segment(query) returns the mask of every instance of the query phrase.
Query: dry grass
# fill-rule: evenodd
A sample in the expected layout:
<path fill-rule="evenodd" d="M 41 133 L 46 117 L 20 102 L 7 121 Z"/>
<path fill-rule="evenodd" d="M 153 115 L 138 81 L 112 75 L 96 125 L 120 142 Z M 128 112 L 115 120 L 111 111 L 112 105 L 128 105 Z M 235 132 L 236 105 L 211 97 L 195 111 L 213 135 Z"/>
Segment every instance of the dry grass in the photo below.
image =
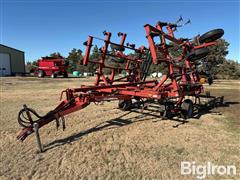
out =
<path fill-rule="evenodd" d="M 240 140 L 239 142 L 240 128 L 239 81 L 219 81 L 210 88 L 213 94 L 220 95 L 224 95 L 227 102 L 229 102 L 229 107 L 223 107 L 212 110 L 210 113 L 202 115 L 199 119 L 192 119 L 187 123 L 180 125 L 179 122 L 167 120 L 163 121 L 155 121 L 160 119 L 150 114 L 143 114 L 135 112 L 123 112 L 117 109 L 117 102 L 106 103 L 101 106 L 91 105 L 80 111 L 72 114 L 66 117 L 66 123 L 67 129 L 64 131 L 55 129 L 55 124 L 51 123 L 40 130 L 43 142 L 47 151 L 44 153 L 36 153 L 36 145 L 34 136 L 32 135 L 22 143 L 16 141 L 16 132 L 20 129 L 17 120 L 17 114 L 23 103 L 37 110 L 40 114 L 44 114 L 56 106 L 61 90 L 70 87 L 77 87 L 81 84 L 87 84 L 88 79 L 60 79 L 54 80 L 50 79 L 24 78 L 4 78 L 1 80 L 2 90 L 1 94 L 0 145 L 0 179 L 74 179 L 85 178 L 116 179 L 191 179 L 195 176 L 180 176 L 180 165 L 181 161 L 194 161 L 200 164 L 205 164 L 209 161 L 215 164 L 235 164 L 239 173 L 240 169 Z M 216 176 L 209 176 L 209 179 L 220 179 Z M 232 178 L 239 179 L 239 176 L 231 177 L 221 177 L 222 178 Z"/>

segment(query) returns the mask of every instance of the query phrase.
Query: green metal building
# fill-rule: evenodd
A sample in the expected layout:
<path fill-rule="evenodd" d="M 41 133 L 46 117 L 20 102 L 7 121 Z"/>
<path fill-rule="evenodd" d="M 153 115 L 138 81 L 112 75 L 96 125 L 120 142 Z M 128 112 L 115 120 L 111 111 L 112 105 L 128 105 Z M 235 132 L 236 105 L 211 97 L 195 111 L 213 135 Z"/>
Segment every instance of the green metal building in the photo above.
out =
<path fill-rule="evenodd" d="M 25 73 L 25 61 L 24 52 L 20 50 L 0 44 L 0 76 L 4 76 L 19 75 L 24 75 Z"/>

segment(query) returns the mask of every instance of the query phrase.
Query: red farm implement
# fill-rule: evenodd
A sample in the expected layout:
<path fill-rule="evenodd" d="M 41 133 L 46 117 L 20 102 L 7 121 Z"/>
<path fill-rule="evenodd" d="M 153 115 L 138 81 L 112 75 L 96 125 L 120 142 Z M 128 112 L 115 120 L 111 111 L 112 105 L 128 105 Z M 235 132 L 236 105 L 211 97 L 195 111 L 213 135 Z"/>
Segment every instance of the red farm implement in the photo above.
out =
<path fill-rule="evenodd" d="M 126 33 L 117 33 L 120 39 L 120 43 L 113 43 L 111 40 L 112 33 L 104 31 L 103 34 L 106 37 L 103 39 L 91 36 L 84 43 L 86 50 L 83 64 L 93 63 L 98 65 L 95 84 L 91 86 L 82 86 L 78 88 L 64 90 L 61 94 L 61 100 L 64 95 L 67 97 L 55 108 L 44 116 L 40 116 L 32 109 L 26 106 L 19 112 L 18 121 L 23 128 L 16 138 L 22 141 L 31 133 L 36 132 L 38 142 L 40 142 L 38 129 L 52 121 L 56 121 L 58 126 L 61 119 L 64 130 L 65 122 L 64 118 L 66 115 L 84 108 L 93 102 L 95 103 L 105 101 L 119 100 L 119 108 L 123 110 L 129 110 L 133 108 L 140 108 L 144 109 L 146 104 L 155 103 L 159 104 L 159 115 L 163 118 L 171 118 L 174 116 L 178 116 L 184 120 L 188 118 L 192 117 L 194 105 L 200 102 L 200 97 L 206 97 L 203 93 L 203 87 L 198 69 L 199 63 L 208 55 L 209 51 L 207 47 L 216 45 L 216 40 L 222 37 L 225 32 L 221 29 L 216 29 L 199 36 L 193 41 L 187 38 L 178 38 L 174 37 L 174 32 L 179 25 L 165 22 L 158 22 L 155 26 L 147 24 L 144 26 L 149 46 L 148 48 L 143 46 L 136 48 L 135 44 L 125 43 L 126 37 Z M 158 65 L 163 64 L 168 73 L 162 76 L 161 80 L 146 80 L 150 66 Z M 102 41 L 103 45 L 99 50 L 101 58 L 93 60 L 89 59 L 92 47 L 96 39 Z M 123 71 L 127 72 L 125 76 L 120 78 L 115 74 Z M 170 48 L 174 48 L 174 51 L 178 51 L 178 56 L 173 56 L 170 52 Z M 110 69 L 112 74 L 106 75 L 103 69 Z M 217 99 L 209 95 L 208 97 L 222 102 L 224 98 Z M 126 51 L 134 51 L 131 55 L 124 53 Z M 112 64 L 107 64 L 105 60 L 110 60 Z M 193 97 L 194 102 L 186 97 Z M 116 66 L 116 64 L 121 64 L 121 66 Z"/>
<path fill-rule="evenodd" d="M 50 77 L 55 78 L 59 75 L 62 75 L 64 77 L 68 77 L 68 75 L 67 71 L 68 65 L 64 60 L 62 57 L 57 58 L 51 57 L 42 57 L 42 59 L 39 59 L 38 62 L 38 66 L 36 70 L 36 75 L 37 73 L 38 77 L 43 78 L 45 76 L 52 76 Z"/>

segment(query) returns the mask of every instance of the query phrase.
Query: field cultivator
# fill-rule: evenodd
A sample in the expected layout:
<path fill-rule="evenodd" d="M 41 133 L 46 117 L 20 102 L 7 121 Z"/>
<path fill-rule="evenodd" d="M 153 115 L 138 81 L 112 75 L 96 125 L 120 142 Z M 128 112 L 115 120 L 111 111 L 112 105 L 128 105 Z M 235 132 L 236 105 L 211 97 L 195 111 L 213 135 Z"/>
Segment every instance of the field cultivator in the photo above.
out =
<path fill-rule="evenodd" d="M 203 85 L 204 79 L 200 77 L 198 68 L 205 61 L 201 61 L 208 55 L 209 51 L 207 47 L 216 45 L 216 40 L 222 37 L 225 32 L 221 29 L 215 29 L 195 38 L 194 40 L 186 38 L 178 38 L 174 37 L 174 32 L 179 26 L 181 20 L 176 23 L 159 22 L 154 26 L 147 24 L 144 26 L 149 47 L 141 46 L 137 48 L 135 44 L 125 43 L 127 34 L 121 32 L 117 33 L 120 38 L 120 43 L 113 43 L 111 40 L 112 33 L 104 31 L 105 39 L 89 36 L 87 41 L 84 44 L 86 48 L 83 64 L 93 63 L 97 65 L 96 77 L 95 84 L 91 86 L 82 86 L 78 88 L 64 90 L 61 94 L 61 100 L 65 94 L 66 97 L 55 109 L 43 116 L 38 115 L 34 110 L 26 106 L 19 112 L 18 119 L 19 123 L 23 128 L 16 138 L 22 141 L 31 133 L 36 132 L 38 143 L 41 146 L 38 129 L 55 120 L 58 128 L 61 120 L 64 130 L 65 126 L 64 117 L 68 114 L 77 111 L 86 107 L 91 103 L 98 103 L 104 101 L 120 100 L 118 105 L 121 110 L 129 110 L 133 108 L 145 108 L 145 104 L 150 103 L 157 103 L 159 106 L 159 115 L 163 118 L 171 118 L 174 116 L 179 116 L 184 119 L 192 117 L 193 113 L 194 104 L 199 103 L 201 97 L 211 97 L 203 95 Z M 160 80 L 146 80 L 150 66 L 163 64 L 167 72 Z M 93 47 L 95 40 L 103 41 L 103 45 L 99 50 L 101 57 L 96 59 L 90 59 L 91 48 Z M 111 70 L 110 75 L 106 75 L 105 69 Z M 116 75 L 123 72 L 127 75 L 121 77 Z M 195 100 L 187 99 L 187 97 L 192 96 Z M 177 52 L 177 55 L 172 55 L 172 51 Z M 224 98 L 220 98 L 221 103 Z M 129 51 L 133 51 L 130 55 Z"/>

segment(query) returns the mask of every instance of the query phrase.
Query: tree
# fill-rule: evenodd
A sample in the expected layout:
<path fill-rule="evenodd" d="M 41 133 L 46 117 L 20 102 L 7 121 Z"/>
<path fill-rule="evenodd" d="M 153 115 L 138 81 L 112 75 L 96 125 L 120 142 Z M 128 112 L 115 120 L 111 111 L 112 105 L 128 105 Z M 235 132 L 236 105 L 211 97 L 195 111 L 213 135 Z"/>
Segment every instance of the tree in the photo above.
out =
<path fill-rule="evenodd" d="M 90 58 L 92 60 L 99 60 L 100 56 L 99 50 L 97 45 L 95 45 L 92 51 L 92 55 L 91 53 Z"/>
<path fill-rule="evenodd" d="M 50 56 L 50 57 L 59 58 L 63 58 L 63 56 L 58 52 L 53 52 L 55 53 L 51 53 Z"/>
<path fill-rule="evenodd" d="M 81 69 L 80 65 L 82 62 L 83 61 L 82 50 L 74 48 L 73 48 L 66 59 L 69 63 L 69 70 L 67 71 L 72 72 L 76 70 L 81 71 L 82 71 L 82 67 Z"/>
<path fill-rule="evenodd" d="M 218 73 L 222 70 L 219 70 L 223 67 L 221 66 L 226 60 L 226 56 L 228 53 L 228 48 L 229 44 L 226 40 L 222 39 L 216 40 L 217 44 L 213 46 L 209 46 L 208 48 L 210 52 L 209 53 L 207 57 L 206 56 L 205 64 L 210 74 L 211 74 L 216 77 L 217 73 Z"/>
<path fill-rule="evenodd" d="M 95 45 L 91 54 L 90 55 L 89 59 L 93 61 L 97 61 L 95 62 L 99 61 L 100 57 L 101 59 L 101 55 L 97 46 L 98 45 Z M 96 64 L 90 63 L 89 62 L 86 68 L 86 71 L 94 73 L 95 72 L 97 67 Z"/>
<path fill-rule="evenodd" d="M 211 46 L 210 46 L 207 48 L 211 51 L 210 52 L 207 57 L 209 63 L 210 62 L 214 65 L 223 64 L 224 60 L 226 60 L 226 58 L 225 58 L 228 53 L 228 48 L 229 44 L 226 40 L 222 39 L 218 39 L 220 40 L 217 40 L 217 45 Z"/>
<path fill-rule="evenodd" d="M 229 79 L 239 79 L 240 77 L 240 67 L 239 63 L 233 60 L 230 60 L 226 59 L 226 55 L 228 54 L 228 49 L 229 43 L 224 39 L 220 39 L 218 40 L 217 41 L 217 45 L 208 47 L 210 51 L 209 55 L 207 57 L 207 62 L 210 67 L 210 73 L 214 75 L 216 78 Z"/>
<path fill-rule="evenodd" d="M 207 47 L 209 50 L 210 51 L 208 55 L 205 60 L 203 59 L 199 61 L 203 62 L 205 68 L 203 68 L 209 72 L 207 73 L 213 74 L 211 75 L 216 76 L 217 73 L 222 73 L 224 72 L 220 69 L 224 69 L 223 68 L 221 65 L 225 63 L 225 65 L 229 66 L 229 63 L 226 64 L 226 56 L 228 53 L 228 49 L 229 43 L 224 39 L 220 39 L 216 41 L 218 43 L 215 45 Z M 179 56 L 181 53 L 181 48 L 178 48 L 178 46 L 173 44 L 174 43 L 170 43 L 170 45 L 173 45 L 173 48 L 170 48 L 169 51 L 172 56 L 175 57 Z"/>
<path fill-rule="evenodd" d="M 37 64 L 37 59 L 36 61 L 28 62 L 27 62 L 25 66 L 26 72 L 33 73 L 37 67 L 38 63 Z"/>
<path fill-rule="evenodd" d="M 240 65 L 239 63 L 232 60 L 224 60 L 222 64 L 221 65 L 217 67 L 216 71 L 216 75 L 214 75 L 218 78 L 223 79 L 239 79 L 240 77 Z"/>

